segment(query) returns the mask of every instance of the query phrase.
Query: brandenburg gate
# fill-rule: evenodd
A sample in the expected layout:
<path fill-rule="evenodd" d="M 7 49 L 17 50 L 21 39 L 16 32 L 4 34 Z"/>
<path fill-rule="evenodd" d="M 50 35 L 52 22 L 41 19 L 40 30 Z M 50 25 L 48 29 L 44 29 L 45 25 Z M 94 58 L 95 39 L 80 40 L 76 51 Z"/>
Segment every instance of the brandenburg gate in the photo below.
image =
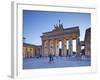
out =
<path fill-rule="evenodd" d="M 78 26 L 69 28 L 63 28 L 63 24 L 60 24 L 60 21 L 59 24 L 54 25 L 54 29 L 52 31 L 43 33 L 41 37 L 42 43 L 42 56 L 48 56 L 50 54 L 57 56 L 59 56 L 59 50 L 60 52 L 59 47 L 59 42 L 61 41 L 62 44 L 60 45 L 62 46 L 61 51 L 61 56 L 64 56 L 71 55 L 69 56 L 73 55 L 73 40 L 76 40 L 76 54 L 78 55 L 80 52 L 80 37 L 79 39 L 80 35 L 80 31 Z M 68 50 L 67 52 L 67 48 L 68 46 Z M 68 40 L 68 45 L 67 43 Z"/>

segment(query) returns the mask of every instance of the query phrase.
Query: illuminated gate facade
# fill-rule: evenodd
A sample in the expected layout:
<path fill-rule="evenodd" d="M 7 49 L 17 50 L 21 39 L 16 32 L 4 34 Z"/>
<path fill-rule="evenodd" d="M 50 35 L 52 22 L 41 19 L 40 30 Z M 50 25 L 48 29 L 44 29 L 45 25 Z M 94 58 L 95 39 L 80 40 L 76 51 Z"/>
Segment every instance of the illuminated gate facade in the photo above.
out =
<path fill-rule="evenodd" d="M 42 45 L 42 56 L 48 56 L 50 54 L 57 56 L 59 56 L 60 51 L 61 52 L 61 56 L 73 55 L 73 40 L 76 40 L 76 54 L 79 54 L 80 52 L 80 37 L 79 39 L 80 35 L 80 31 L 78 26 L 69 28 L 63 28 L 63 24 L 58 23 L 60 24 L 59 25 L 55 24 L 57 25 L 54 25 L 54 29 L 52 31 L 43 33 L 42 37 L 41 35 Z M 62 46 L 61 51 L 59 49 L 59 42 L 63 43 L 60 45 Z M 67 48 L 68 46 L 68 50 Z"/>

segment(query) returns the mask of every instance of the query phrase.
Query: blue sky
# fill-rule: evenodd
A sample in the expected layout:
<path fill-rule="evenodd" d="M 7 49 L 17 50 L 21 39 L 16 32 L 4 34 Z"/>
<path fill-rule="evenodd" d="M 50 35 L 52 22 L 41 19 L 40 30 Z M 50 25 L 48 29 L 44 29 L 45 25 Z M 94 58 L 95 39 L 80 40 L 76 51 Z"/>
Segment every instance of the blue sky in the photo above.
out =
<path fill-rule="evenodd" d="M 87 13 L 79 13 L 71 12 L 73 13 L 69 12 L 54 12 L 48 11 L 50 12 L 44 11 L 39 11 L 27 10 L 23 10 L 23 37 L 27 38 L 25 40 L 26 44 L 27 43 L 38 45 L 41 45 L 41 40 L 40 36 L 41 36 L 43 32 L 47 32 L 52 30 L 54 27 L 54 25 L 59 23 L 59 18 L 62 24 L 63 22 L 63 27 L 66 28 L 77 26 L 79 26 L 80 30 L 80 40 L 84 40 L 85 32 L 86 29 L 90 27 L 91 27 L 91 14 Z"/>

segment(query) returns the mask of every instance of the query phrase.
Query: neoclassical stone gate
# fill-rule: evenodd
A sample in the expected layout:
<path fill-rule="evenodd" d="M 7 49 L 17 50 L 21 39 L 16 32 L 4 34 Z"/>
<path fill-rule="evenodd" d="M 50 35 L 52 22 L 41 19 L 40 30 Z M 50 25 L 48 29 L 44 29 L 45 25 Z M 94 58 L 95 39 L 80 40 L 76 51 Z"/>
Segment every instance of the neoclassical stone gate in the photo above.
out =
<path fill-rule="evenodd" d="M 63 24 L 58 23 L 60 24 L 59 25 L 55 24 L 57 25 L 54 25 L 54 29 L 52 31 L 43 33 L 42 37 L 41 35 L 42 45 L 42 56 L 48 56 L 50 54 L 57 56 L 59 56 L 59 41 L 63 42 L 62 43 L 61 55 L 64 56 L 69 55 L 73 55 L 73 45 L 72 41 L 75 40 L 76 40 L 76 53 L 79 54 L 80 52 L 80 37 L 79 39 L 80 35 L 80 31 L 78 26 L 69 28 L 63 28 Z M 68 54 L 67 51 L 67 40 L 68 42 L 68 46 L 69 50 L 68 48 Z"/>

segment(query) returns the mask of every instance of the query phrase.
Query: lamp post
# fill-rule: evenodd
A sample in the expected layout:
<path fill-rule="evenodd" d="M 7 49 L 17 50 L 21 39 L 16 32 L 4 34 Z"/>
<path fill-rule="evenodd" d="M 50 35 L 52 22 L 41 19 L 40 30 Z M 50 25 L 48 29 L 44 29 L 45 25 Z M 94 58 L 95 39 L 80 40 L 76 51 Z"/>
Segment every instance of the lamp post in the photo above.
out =
<path fill-rule="evenodd" d="M 23 43 L 25 43 L 25 39 L 27 38 L 23 37 Z"/>

